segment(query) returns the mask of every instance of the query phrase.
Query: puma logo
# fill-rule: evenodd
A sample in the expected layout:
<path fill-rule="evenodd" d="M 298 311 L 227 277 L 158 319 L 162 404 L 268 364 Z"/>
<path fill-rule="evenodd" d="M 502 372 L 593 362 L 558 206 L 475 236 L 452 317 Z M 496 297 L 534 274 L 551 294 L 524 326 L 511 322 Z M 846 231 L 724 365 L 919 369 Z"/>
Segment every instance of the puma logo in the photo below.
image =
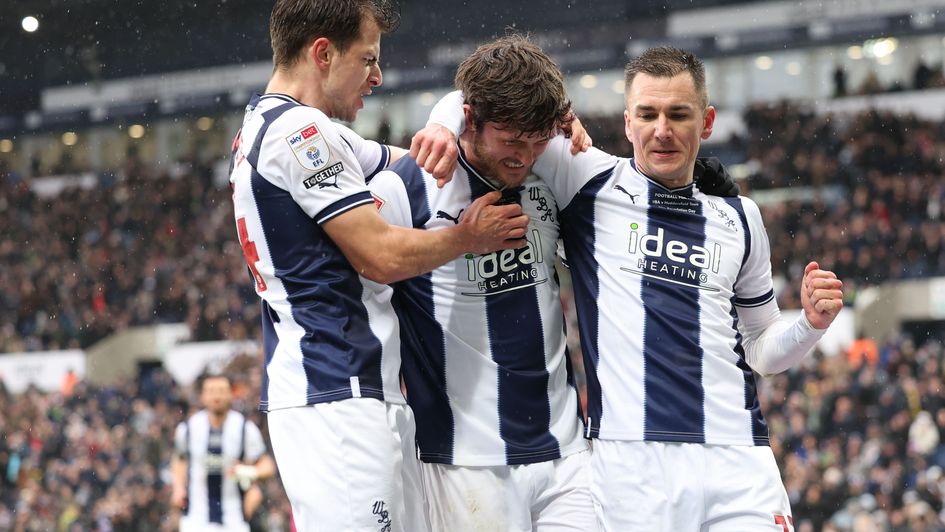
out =
<path fill-rule="evenodd" d="M 437 211 L 436 216 L 437 219 L 446 219 L 451 220 L 454 224 L 458 224 L 461 216 L 465 209 L 461 209 L 455 218 L 447 212 L 440 210 Z"/>
<path fill-rule="evenodd" d="M 632 194 L 630 193 L 624 188 L 620 185 L 615 185 L 614 188 L 620 191 L 629 196 L 633 204 L 635 205 L 635 198 L 640 196 L 638 195 L 640 194 Z"/>

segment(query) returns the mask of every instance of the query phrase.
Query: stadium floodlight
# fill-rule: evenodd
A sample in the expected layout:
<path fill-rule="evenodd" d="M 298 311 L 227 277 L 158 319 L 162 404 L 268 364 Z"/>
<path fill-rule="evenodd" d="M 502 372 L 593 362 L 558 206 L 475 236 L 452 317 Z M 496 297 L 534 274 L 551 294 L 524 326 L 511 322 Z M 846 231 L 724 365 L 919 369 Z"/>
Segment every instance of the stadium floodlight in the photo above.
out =
<path fill-rule="evenodd" d="M 24 31 L 31 33 L 36 31 L 39 26 L 39 22 L 37 18 L 33 16 L 26 16 L 21 20 L 21 25 Z"/>
<path fill-rule="evenodd" d="M 758 69 L 763 70 L 768 70 L 772 68 L 773 62 L 772 58 L 770 56 L 762 55 L 755 58 L 755 64 Z"/>
<path fill-rule="evenodd" d="M 62 134 L 61 141 L 66 146 L 72 146 L 76 144 L 78 140 L 78 135 L 74 132 L 68 131 Z"/>
<path fill-rule="evenodd" d="M 431 92 L 424 92 L 419 95 L 419 102 L 422 106 L 427 107 L 432 106 L 436 101 L 435 95 Z"/>
<path fill-rule="evenodd" d="M 145 127 L 140 124 L 132 124 L 128 129 L 128 134 L 130 138 L 135 139 L 139 139 L 143 137 L 145 133 Z"/>
<path fill-rule="evenodd" d="M 596 76 L 591 74 L 586 74 L 580 77 L 579 82 L 581 86 L 586 89 L 591 89 L 597 86 L 598 81 Z"/>
<path fill-rule="evenodd" d="M 214 121 L 211 117 L 203 116 L 196 121 L 196 126 L 198 130 L 202 131 L 206 131 L 210 130 L 214 123 Z"/>
<path fill-rule="evenodd" d="M 2 139 L 0 142 L 0 153 L 10 153 L 13 149 L 13 144 L 12 140 L 8 139 Z"/>

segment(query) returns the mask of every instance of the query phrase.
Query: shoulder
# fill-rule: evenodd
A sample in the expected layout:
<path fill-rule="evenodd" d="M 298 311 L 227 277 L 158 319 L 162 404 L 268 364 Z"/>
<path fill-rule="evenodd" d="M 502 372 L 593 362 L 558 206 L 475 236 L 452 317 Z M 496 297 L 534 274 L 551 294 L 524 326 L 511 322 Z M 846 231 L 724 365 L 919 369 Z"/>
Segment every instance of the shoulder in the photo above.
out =
<path fill-rule="evenodd" d="M 295 158 L 303 169 L 310 171 L 317 171 L 326 168 L 331 160 L 344 150 L 350 149 L 350 143 L 343 138 L 337 125 L 319 110 L 301 105 L 296 105 L 274 119 L 266 133 L 265 144 L 274 156 Z"/>

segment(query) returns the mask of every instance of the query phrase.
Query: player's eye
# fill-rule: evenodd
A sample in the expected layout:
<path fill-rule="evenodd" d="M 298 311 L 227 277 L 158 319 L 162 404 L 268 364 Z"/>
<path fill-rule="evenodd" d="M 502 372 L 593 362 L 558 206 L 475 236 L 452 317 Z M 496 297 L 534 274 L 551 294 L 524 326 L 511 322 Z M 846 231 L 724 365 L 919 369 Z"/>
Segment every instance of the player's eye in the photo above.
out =
<path fill-rule="evenodd" d="M 365 57 L 364 59 L 366 66 L 373 66 L 378 62 L 378 58 L 376 57 Z"/>

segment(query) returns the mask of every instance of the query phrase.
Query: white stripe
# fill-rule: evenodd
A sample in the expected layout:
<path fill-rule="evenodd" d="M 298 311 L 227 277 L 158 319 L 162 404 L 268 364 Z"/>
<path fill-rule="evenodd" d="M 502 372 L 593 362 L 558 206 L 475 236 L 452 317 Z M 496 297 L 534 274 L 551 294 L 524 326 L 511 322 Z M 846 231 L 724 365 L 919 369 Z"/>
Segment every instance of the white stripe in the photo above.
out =
<path fill-rule="evenodd" d="M 361 392 L 360 388 L 359 377 L 355 376 L 350 376 L 350 382 L 352 394 L 353 397 L 357 398 L 361 397 Z"/>

